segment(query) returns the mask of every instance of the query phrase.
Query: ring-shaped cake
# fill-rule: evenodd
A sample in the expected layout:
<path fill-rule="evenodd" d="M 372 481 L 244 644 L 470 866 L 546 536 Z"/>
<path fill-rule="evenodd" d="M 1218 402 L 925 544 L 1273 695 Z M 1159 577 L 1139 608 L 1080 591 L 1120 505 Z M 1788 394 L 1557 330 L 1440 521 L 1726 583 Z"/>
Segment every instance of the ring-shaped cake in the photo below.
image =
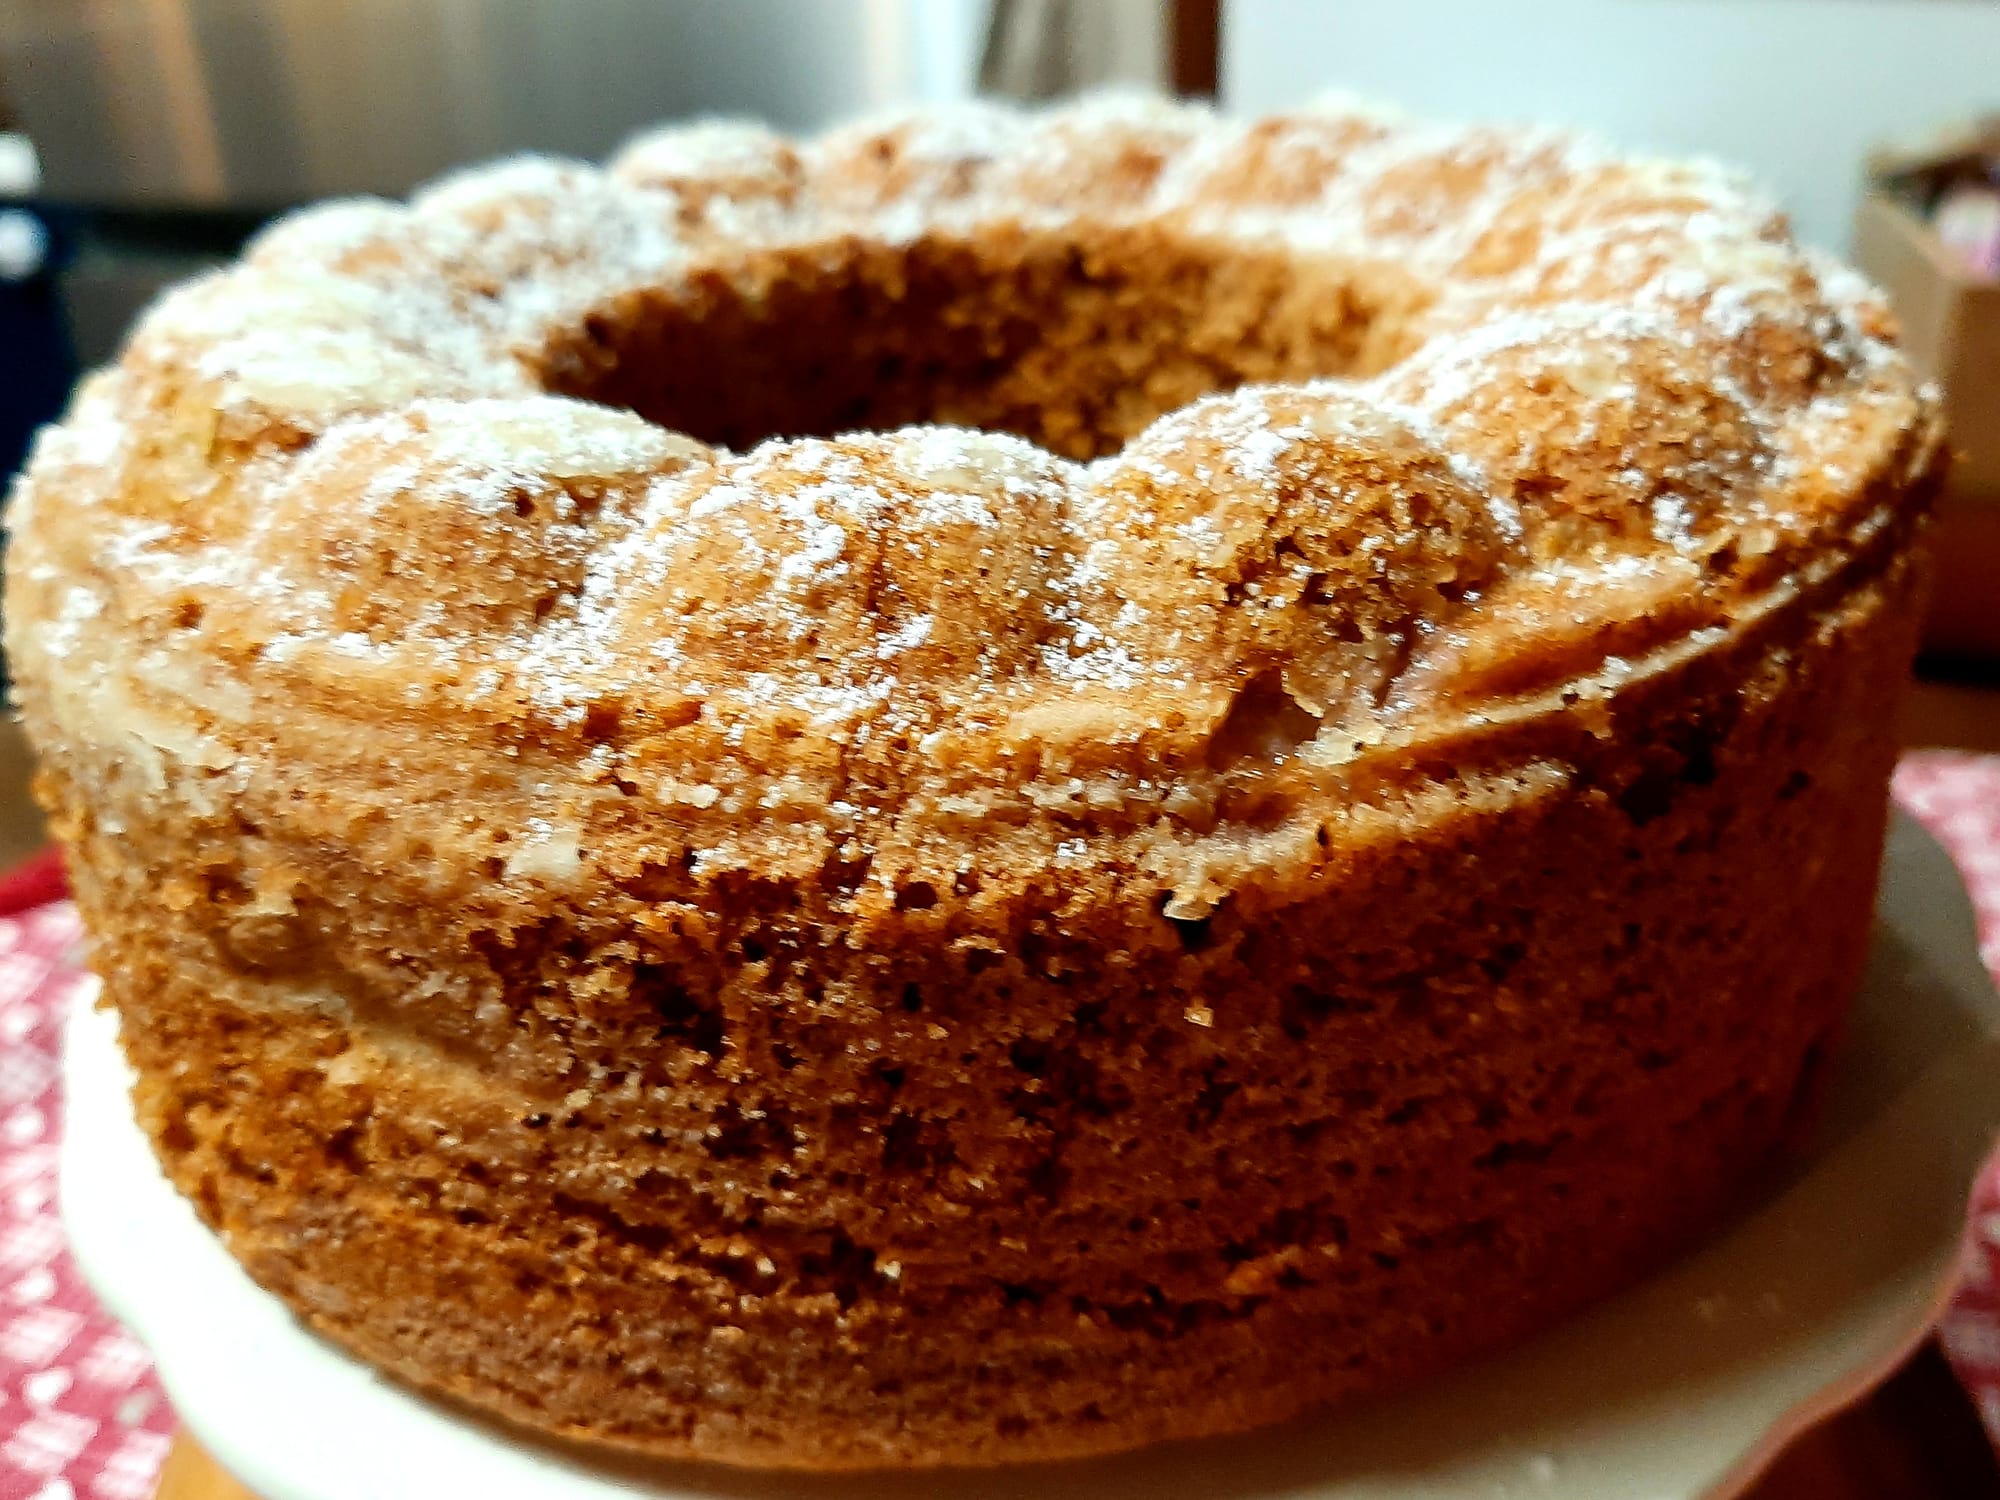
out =
<path fill-rule="evenodd" d="M 816 1468 L 1060 1458 L 1239 1428 L 1435 1371 L 1622 1284 L 1727 1211 L 1794 1127 L 1856 984 L 1883 831 L 1889 715 L 1913 645 L 1914 540 L 1940 464 L 1937 417 L 1872 290 L 1792 243 L 1781 216 L 1719 168 L 1628 159 L 1558 133 L 1423 125 L 1342 104 L 1243 125 L 1163 104 L 1100 101 L 1039 114 L 984 108 L 855 127 L 802 143 L 733 123 L 664 131 L 598 168 L 534 159 L 467 173 L 402 204 L 339 202 L 279 222 L 235 266 L 170 293 L 41 441 L 12 502 L 6 637 L 51 809 L 161 1162 L 248 1269 L 324 1333 L 398 1376 L 543 1431 L 667 1455 Z"/>

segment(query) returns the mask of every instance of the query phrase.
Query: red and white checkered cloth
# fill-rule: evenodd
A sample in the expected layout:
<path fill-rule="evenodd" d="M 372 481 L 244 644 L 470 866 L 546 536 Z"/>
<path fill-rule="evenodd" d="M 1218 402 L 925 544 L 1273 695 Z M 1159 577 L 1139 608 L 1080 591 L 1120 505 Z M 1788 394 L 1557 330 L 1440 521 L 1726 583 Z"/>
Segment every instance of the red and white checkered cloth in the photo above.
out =
<path fill-rule="evenodd" d="M 143 1349 L 98 1306 L 64 1249 L 56 1206 L 59 1046 L 63 1014 L 85 977 L 68 961 L 78 930 L 74 911 L 61 897 L 60 871 L 46 858 L 0 881 L 0 1500 L 148 1500 L 175 1424 Z M 1906 757 L 1896 776 L 1896 795 L 1953 853 L 1973 895 L 1985 962 L 2000 976 L 2000 758 L 1925 751 Z M 2000 1158 L 1973 1185 L 1963 1282 L 1940 1327 L 1943 1347 L 1974 1397 L 1994 1442 L 2000 1443 Z"/>
<path fill-rule="evenodd" d="M 2000 981 L 2000 757 L 1925 751 L 1905 758 L 1895 778 L 1896 796 L 1948 848 L 1964 877 L 1975 907 L 1982 959 Z M 1945 1355 L 1974 1399 L 1990 1440 L 2000 1447 L 2000 1155 L 1983 1168 L 1972 1188 L 1959 1285 L 1937 1329 Z"/>
<path fill-rule="evenodd" d="M 60 871 L 44 860 L 0 884 L 0 939 L 0 1500 L 149 1500 L 175 1424 L 144 1349 L 99 1306 L 65 1249 L 55 1198 L 60 1134 L 59 1059 L 63 1019 L 72 996 L 89 981 L 71 960 L 79 930 L 73 907 L 61 899 Z"/>

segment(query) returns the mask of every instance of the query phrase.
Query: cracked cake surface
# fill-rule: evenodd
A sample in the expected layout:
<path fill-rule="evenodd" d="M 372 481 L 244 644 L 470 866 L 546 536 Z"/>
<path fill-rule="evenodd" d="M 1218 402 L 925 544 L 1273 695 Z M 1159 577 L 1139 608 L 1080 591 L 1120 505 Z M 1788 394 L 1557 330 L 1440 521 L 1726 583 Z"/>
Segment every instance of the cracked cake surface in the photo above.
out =
<path fill-rule="evenodd" d="M 1723 1214 L 1799 1121 L 1860 972 L 1893 752 L 1885 728 L 1911 649 L 1916 537 L 1941 464 L 1938 419 L 1877 292 L 1792 239 L 1781 215 L 1725 168 L 1631 158 L 1556 131 L 1431 125 L 1344 102 L 1248 123 L 1148 101 L 1104 99 L 1037 113 L 985 106 L 869 122 L 801 142 L 733 121 L 663 129 L 600 167 L 532 158 L 473 170 L 399 202 L 338 201 L 280 220 L 232 266 L 167 294 L 40 441 L 9 506 L 6 642 L 50 806 L 163 1166 L 250 1271 L 322 1331 L 402 1378 L 547 1432 L 677 1457 L 820 1468 L 1061 1458 L 1234 1429 L 1435 1371 L 1620 1285 Z"/>

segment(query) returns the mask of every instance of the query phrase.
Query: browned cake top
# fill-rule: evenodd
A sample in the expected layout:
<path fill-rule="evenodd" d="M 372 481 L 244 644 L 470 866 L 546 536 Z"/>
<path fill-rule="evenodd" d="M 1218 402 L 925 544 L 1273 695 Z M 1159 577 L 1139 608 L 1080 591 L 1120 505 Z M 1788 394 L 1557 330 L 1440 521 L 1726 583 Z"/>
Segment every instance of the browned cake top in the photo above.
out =
<path fill-rule="evenodd" d="M 59 722 L 214 770 L 216 787 L 337 776 L 451 794 L 432 852 L 526 894 L 582 879 L 607 816 L 697 872 L 795 880 L 845 868 L 858 911 L 937 900 L 981 844 L 1017 872 L 1113 865 L 1157 886 L 1171 915 L 1201 916 L 1253 870 L 1292 858 L 1357 780 L 1431 778 L 1494 725 L 1583 704 L 1720 638 L 1887 525 L 1937 451 L 1936 417 L 1871 289 L 1791 242 L 1784 220 L 1719 168 L 1621 158 L 1562 134 L 1423 126 L 1345 105 L 1241 125 L 1189 108 L 1103 100 L 1039 115 L 986 107 L 789 142 L 752 126 L 701 124 L 640 140 L 608 168 L 530 159 L 467 173 L 402 204 L 338 202 L 280 222 L 237 265 L 167 296 L 43 441 L 16 496 L 10 647 L 47 664 Z"/>

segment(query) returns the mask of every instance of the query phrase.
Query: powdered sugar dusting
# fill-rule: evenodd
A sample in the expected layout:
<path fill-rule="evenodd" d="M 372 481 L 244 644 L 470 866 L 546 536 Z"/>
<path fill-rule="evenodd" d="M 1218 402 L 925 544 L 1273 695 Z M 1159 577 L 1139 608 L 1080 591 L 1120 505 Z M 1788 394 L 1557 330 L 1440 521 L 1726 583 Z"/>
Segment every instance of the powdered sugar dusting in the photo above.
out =
<path fill-rule="evenodd" d="M 760 121 L 731 118 L 706 118 L 639 135 L 619 152 L 617 172 L 626 179 L 651 183 L 682 180 L 731 182 L 758 178 L 778 168 L 791 147 L 783 138 Z"/>
<path fill-rule="evenodd" d="M 1142 694 L 1199 674 L 1175 605 L 1111 585 L 1150 546 L 1205 567 L 1234 545 L 1226 523 L 1200 506 L 1152 531 L 1104 499 L 1123 478 L 1273 508 L 1299 484 L 1293 456 L 1315 443 L 1358 454 L 1423 447 L 1517 566 L 1629 572 L 1637 543 L 1530 559 L 1542 498 L 1519 499 L 1507 477 L 1542 435 L 1507 428 L 1503 398 L 1560 391 L 1565 441 L 1589 451 L 1659 554 L 1691 566 L 1719 518 L 1804 534 L 1887 459 L 1889 437 L 1929 418 L 1871 288 L 1791 245 L 1772 209 L 1733 172 L 1710 164 L 1632 161 L 1562 132 L 1431 125 L 1339 101 L 1275 123 L 1229 124 L 1192 107 L 1120 96 L 1037 115 L 988 104 L 859 124 L 800 145 L 746 122 L 705 121 L 635 140 L 611 169 L 531 157 L 459 174 L 404 205 L 353 199 L 297 214 L 259 236 L 242 265 L 175 291 L 145 318 L 117 383 L 87 386 L 64 423 L 43 437 L 20 493 L 118 509 L 152 391 L 186 388 L 218 446 L 181 512 L 110 517 L 90 544 L 91 567 L 160 597 L 229 596 L 266 625 L 261 660 L 274 670 L 403 671 L 417 651 L 458 702 L 574 728 L 622 697 L 664 702 L 729 754 L 794 721 L 822 727 L 852 757 L 898 734 L 924 744 L 950 724 L 991 727 L 1031 699 Z M 936 427 L 713 456 L 630 415 L 546 394 L 544 355 L 598 310 L 739 270 L 758 253 L 858 237 L 877 243 L 1150 225 L 1216 248 L 1283 249 L 1330 286 L 1408 291 L 1406 357 L 1378 377 L 1240 390 L 1164 416 L 1126 453 L 1079 470 L 1017 438 Z M 1644 448 L 1647 412 L 1668 399 L 1715 415 L 1713 441 L 1663 456 Z M 39 649 L 73 653 L 101 622 L 95 590 L 53 595 Z M 368 598 L 453 569 L 469 587 L 379 608 Z M 370 529 L 405 528 L 422 560 L 370 554 Z M 1382 577 L 1398 539 L 1368 535 L 1354 549 Z M 727 809 L 707 781 L 675 806 Z M 1271 608 L 1254 577 L 1227 608 Z M 1272 391 L 1306 402 L 1307 415 L 1273 418 Z M 1365 496 L 1317 493 L 1327 516 Z M 988 620 L 968 634 L 968 598 Z"/>

